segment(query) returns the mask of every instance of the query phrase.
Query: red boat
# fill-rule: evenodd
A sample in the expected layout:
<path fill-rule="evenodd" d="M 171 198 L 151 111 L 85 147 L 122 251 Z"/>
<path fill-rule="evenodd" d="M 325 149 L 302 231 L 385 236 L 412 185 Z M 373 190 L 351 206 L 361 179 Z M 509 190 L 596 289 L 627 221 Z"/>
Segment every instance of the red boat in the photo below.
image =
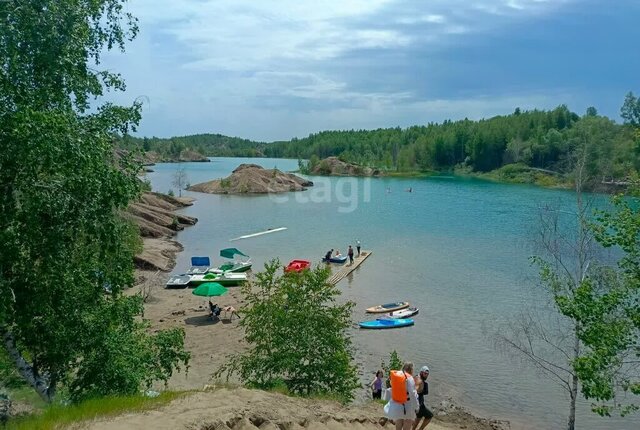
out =
<path fill-rule="evenodd" d="M 307 270 L 309 269 L 311 264 L 310 261 L 304 260 L 292 260 L 284 269 L 285 272 L 300 272 L 303 270 Z"/>

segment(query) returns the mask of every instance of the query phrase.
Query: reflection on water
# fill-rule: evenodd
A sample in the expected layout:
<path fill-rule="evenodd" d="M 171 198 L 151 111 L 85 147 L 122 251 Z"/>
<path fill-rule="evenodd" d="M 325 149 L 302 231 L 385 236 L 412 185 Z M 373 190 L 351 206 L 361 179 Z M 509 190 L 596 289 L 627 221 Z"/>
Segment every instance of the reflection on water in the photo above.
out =
<path fill-rule="evenodd" d="M 296 258 L 307 259 L 317 263 L 329 248 L 345 250 L 359 239 L 364 250 L 373 250 L 373 255 L 339 285 L 345 298 L 356 302 L 354 321 L 365 319 L 364 309 L 371 305 L 407 299 L 421 310 L 414 327 L 385 331 L 352 331 L 366 383 L 393 349 L 418 366 L 428 364 L 431 370 L 430 402 L 449 396 L 481 416 L 512 420 L 513 428 L 562 428 L 566 420 L 567 401 L 561 390 L 539 374 L 496 352 L 487 334 L 494 326 L 541 299 L 536 273 L 527 259 L 533 254 L 530 245 L 538 207 L 549 204 L 559 205 L 569 212 L 573 202 L 572 193 L 524 186 L 503 185 L 461 178 L 412 179 L 392 178 L 367 179 L 313 178 L 318 188 L 286 196 L 234 196 L 187 193 L 199 200 L 183 212 L 199 219 L 199 224 L 180 233 L 178 239 L 186 249 L 178 257 L 177 268 L 187 267 L 191 255 L 209 255 L 216 258 L 220 249 L 230 246 L 229 239 L 277 227 L 288 227 L 285 231 L 233 242 L 233 246 L 252 256 L 255 269 L 274 257 L 286 262 Z M 191 184 L 227 176 L 239 163 L 248 162 L 282 170 L 297 169 L 297 160 L 249 159 L 217 159 L 212 163 L 184 163 Z M 579 404 L 578 427 L 585 429 L 617 429 L 638 428 L 637 422 L 599 419 L 588 411 L 588 404 Z M 165 192 L 169 189 L 177 164 L 159 164 L 148 176 L 155 190 Z"/>

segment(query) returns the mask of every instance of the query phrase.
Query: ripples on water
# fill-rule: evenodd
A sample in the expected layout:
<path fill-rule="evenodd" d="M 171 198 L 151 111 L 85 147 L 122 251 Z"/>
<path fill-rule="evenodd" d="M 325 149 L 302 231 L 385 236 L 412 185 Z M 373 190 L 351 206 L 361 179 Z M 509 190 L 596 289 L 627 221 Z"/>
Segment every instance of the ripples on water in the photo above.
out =
<path fill-rule="evenodd" d="M 414 328 L 385 331 L 353 331 L 354 342 L 358 349 L 358 361 L 362 363 L 363 381 L 370 382 L 382 359 L 387 360 L 391 350 L 397 350 L 401 357 L 420 366 L 427 363 L 431 370 L 430 403 L 449 396 L 480 416 L 512 420 L 512 428 L 563 428 L 566 421 L 567 402 L 562 391 L 538 373 L 497 352 L 487 334 L 509 318 L 541 300 L 536 273 L 527 259 L 534 253 L 531 246 L 538 208 L 550 204 L 570 213 L 574 201 L 572 193 L 525 186 L 507 185 L 450 177 L 434 179 L 349 179 L 349 185 L 341 178 L 311 178 L 320 186 L 296 196 L 290 193 L 286 198 L 208 195 L 188 192 L 199 201 L 184 212 L 199 218 L 199 224 L 180 233 L 178 239 L 186 249 L 178 258 L 177 268 L 186 267 L 191 255 L 218 255 L 218 250 L 230 245 L 229 238 L 283 226 L 286 231 L 235 242 L 235 246 L 252 256 L 256 269 L 275 256 L 285 263 L 296 257 L 318 261 L 330 247 L 344 252 L 358 239 L 374 253 L 353 275 L 338 284 L 345 297 L 356 302 L 355 321 L 367 318 L 363 309 L 374 304 L 407 299 L 420 308 Z M 292 170 L 297 168 L 297 160 L 249 159 L 215 159 L 214 163 L 184 163 L 191 184 L 227 176 L 241 162 L 252 162 L 271 169 Z M 583 429 L 638 429 L 638 421 L 604 420 L 588 412 L 588 404 L 580 403 L 576 427 Z M 158 164 L 149 175 L 154 190 L 167 193 L 177 164 Z M 343 212 L 352 205 L 343 199 L 350 192 L 357 196 L 357 208 L 351 212 Z M 328 200 L 320 187 L 330 189 Z"/>

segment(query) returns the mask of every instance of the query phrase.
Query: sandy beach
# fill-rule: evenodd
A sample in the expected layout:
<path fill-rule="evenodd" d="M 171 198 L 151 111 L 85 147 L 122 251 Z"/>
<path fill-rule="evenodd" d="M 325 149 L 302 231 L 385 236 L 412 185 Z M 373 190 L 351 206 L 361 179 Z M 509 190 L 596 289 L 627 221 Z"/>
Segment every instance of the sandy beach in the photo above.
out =
<path fill-rule="evenodd" d="M 86 424 L 81 428 L 93 430 L 120 430 L 152 428 L 158 430 L 188 429 L 193 430 L 294 430 L 299 429 L 320 430 L 394 429 L 394 425 L 381 415 L 382 406 L 376 403 L 354 406 L 344 406 L 332 401 L 306 399 L 286 396 L 281 394 L 243 388 L 220 388 L 209 391 L 190 394 L 156 410 L 133 414 L 128 414 L 109 419 L 100 419 Z M 466 429 L 471 430 L 494 430 L 507 427 L 498 427 L 496 424 L 454 414 L 433 419 L 426 429 L 439 430 Z"/>

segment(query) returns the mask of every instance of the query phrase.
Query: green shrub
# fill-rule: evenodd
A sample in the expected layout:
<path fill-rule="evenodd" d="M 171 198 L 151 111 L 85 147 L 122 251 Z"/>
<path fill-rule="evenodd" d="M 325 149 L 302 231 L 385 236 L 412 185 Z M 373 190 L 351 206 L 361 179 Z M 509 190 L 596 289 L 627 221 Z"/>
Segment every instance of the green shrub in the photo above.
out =
<path fill-rule="evenodd" d="M 265 265 L 265 271 L 256 275 L 256 281 L 244 286 L 242 290 L 247 302 L 241 311 L 243 317 L 241 321 L 249 347 L 246 352 L 232 356 L 229 361 L 216 372 L 216 376 L 237 374 L 247 385 L 263 389 L 285 389 L 288 393 L 309 396 L 328 396 L 346 401 L 353 399 L 353 390 L 359 386 L 356 369 L 352 361 L 353 354 L 347 330 L 351 325 L 351 314 L 354 304 L 350 302 L 338 304 L 335 299 L 341 294 L 335 286 L 327 282 L 329 269 L 319 267 L 314 270 L 306 270 L 300 273 L 291 273 L 281 276 L 276 273 L 282 269 L 277 260 Z"/>
<path fill-rule="evenodd" d="M 72 424 L 97 418 L 113 416 L 129 412 L 137 412 L 151 409 L 167 403 L 185 394 L 180 392 L 165 392 L 153 398 L 140 395 L 91 399 L 75 405 L 65 405 L 57 404 L 49 406 L 42 414 L 15 419 L 8 422 L 5 430 L 52 430 L 59 429 Z"/>

